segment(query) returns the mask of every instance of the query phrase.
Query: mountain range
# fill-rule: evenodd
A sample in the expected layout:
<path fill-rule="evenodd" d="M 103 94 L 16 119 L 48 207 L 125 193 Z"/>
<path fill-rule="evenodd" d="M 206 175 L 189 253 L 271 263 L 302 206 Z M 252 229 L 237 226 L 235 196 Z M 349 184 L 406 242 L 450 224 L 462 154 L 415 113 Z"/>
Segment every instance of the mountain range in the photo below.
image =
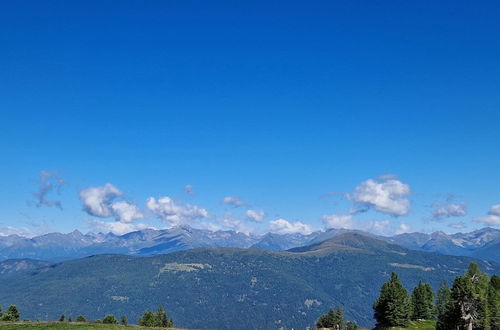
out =
<path fill-rule="evenodd" d="M 82 314 L 91 319 L 101 318 L 109 312 L 119 317 L 126 314 L 133 324 L 146 309 L 154 309 L 162 303 L 177 326 L 191 328 L 226 329 L 302 329 L 313 325 L 318 316 L 332 307 L 340 305 L 345 309 L 346 317 L 365 327 L 373 326 L 371 307 L 381 287 L 393 271 L 398 273 L 404 285 L 410 290 L 421 280 L 429 282 L 436 290 L 442 280 L 450 283 L 456 275 L 463 274 L 471 261 L 476 261 L 487 274 L 500 273 L 500 264 L 459 256 L 447 256 L 435 253 L 412 250 L 358 233 L 347 232 L 314 244 L 282 251 L 247 248 L 200 248 L 148 257 L 124 255 L 99 255 L 34 267 L 0 276 L 0 302 L 18 305 L 23 317 L 44 320 L 57 319 L 62 313 L 73 316 Z"/>
<path fill-rule="evenodd" d="M 330 229 L 323 232 L 319 231 L 306 235 L 298 233 L 292 234 L 282 234 L 268 233 L 264 235 L 248 235 L 232 231 L 213 231 L 193 228 L 189 226 L 179 226 L 174 228 L 158 230 L 148 229 L 132 232 L 122 235 L 95 233 L 83 234 L 76 230 L 68 234 L 56 233 L 51 233 L 31 238 L 22 237 L 17 235 L 0 236 L 0 260 L 17 259 L 33 259 L 53 261 L 58 261 L 84 257 L 92 255 L 112 253 L 141 256 L 149 256 L 203 247 L 218 247 L 257 248 L 269 250 L 285 250 L 297 247 L 318 243 L 347 232 L 356 232 L 366 236 L 372 237 L 405 247 L 410 249 L 459 256 L 471 256 L 482 259 L 500 262 L 500 230 L 491 228 L 485 228 L 468 233 L 448 234 L 437 232 L 431 234 L 419 233 L 411 233 L 396 235 L 391 237 L 379 236 L 360 231 L 344 229 Z"/>

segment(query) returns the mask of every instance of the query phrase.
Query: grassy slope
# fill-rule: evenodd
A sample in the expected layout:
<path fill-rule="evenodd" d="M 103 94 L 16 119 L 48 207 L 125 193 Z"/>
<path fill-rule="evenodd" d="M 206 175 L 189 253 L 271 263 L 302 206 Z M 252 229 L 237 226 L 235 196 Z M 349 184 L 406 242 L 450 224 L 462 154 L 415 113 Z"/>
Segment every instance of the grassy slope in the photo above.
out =
<path fill-rule="evenodd" d="M 3 330 L 19 330 L 32 329 L 55 330 L 130 330 L 134 329 L 147 330 L 158 330 L 158 328 L 153 328 L 134 326 L 128 326 L 114 325 L 104 324 L 82 323 L 71 323 L 49 322 L 24 322 L 14 323 L 0 322 L 0 328 Z M 176 330 L 172 328 L 171 328 L 171 330 Z"/>
<path fill-rule="evenodd" d="M 79 323 L 43 322 L 33 322 L 11 323 L 0 322 L 0 328 L 4 330 L 23 330 L 27 329 L 68 330 L 131 330 L 133 329 L 158 330 L 158 328 L 152 328 L 133 326 L 107 325 L 103 324 Z M 393 330 L 435 330 L 435 322 L 431 321 L 424 321 L 422 322 L 411 322 L 408 328 L 399 328 L 395 327 L 389 329 Z M 172 328 L 171 330 L 176 330 Z"/>

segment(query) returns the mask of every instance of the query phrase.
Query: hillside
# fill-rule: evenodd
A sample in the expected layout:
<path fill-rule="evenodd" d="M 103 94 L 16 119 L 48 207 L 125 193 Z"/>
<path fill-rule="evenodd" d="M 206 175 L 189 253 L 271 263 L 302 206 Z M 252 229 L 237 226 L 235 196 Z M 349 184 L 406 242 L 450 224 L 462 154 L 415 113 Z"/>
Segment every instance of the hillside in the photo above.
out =
<path fill-rule="evenodd" d="M 217 248 L 202 248 L 151 257 L 137 257 L 118 255 L 101 255 L 59 263 L 36 270 L 11 275 L 0 279 L 0 301 L 18 305 L 22 313 L 22 318 L 55 319 L 62 313 L 75 315 L 82 314 L 91 319 L 101 318 L 104 314 L 127 315 L 131 322 L 135 322 L 146 308 L 153 309 L 162 303 L 179 326 L 190 328 L 247 329 L 303 328 L 313 325 L 318 316 L 332 306 L 344 305 L 347 319 L 355 320 L 359 325 L 367 327 L 373 325 L 371 305 L 378 295 L 379 289 L 393 271 L 398 272 L 404 284 L 411 288 L 420 280 L 429 281 L 435 289 L 444 280 L 450 281 L 457 275 L 463 273 L 472 259 L 467 257 L 455 257 L 410 250 L 359 234 L 347 233 L 315 245 L 288 251 L 270 251 L 255 249 Z M 478 261 L 481 268 L 488 273 L 500 273 L 500 266 L 494 263 Z"/>

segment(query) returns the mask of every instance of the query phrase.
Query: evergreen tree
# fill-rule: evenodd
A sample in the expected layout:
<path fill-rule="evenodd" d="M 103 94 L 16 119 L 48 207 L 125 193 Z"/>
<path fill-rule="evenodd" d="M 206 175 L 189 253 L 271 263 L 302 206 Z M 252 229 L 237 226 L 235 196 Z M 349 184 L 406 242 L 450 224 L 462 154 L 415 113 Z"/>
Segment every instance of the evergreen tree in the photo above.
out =
<path fill-rule="evenodd" d="M 10 305 L 8 309 L 7 313 L 10 314 L 14 322 L 15 321 L 19 321 L 20 317 L 20 314 L 16 306 L 14 305 Z"/>
<path fill-rule="evenodd" d="M 455 278 L 452 289 L 452 296 L 453 308 L 450 312 L 450 321 L 453 321 L 453 325 L 458 328 L 472 330 L 474 323 L 478 321 L 479 300 L 474 291 L 474 288 L 471 281 L 467 277 L 459 276 Z"/>
<path fill-rule="evenodd" d="M 317 321 L 316 324 L 318 328 L 344 329 L 344 320 L 343 311 L 341 307 L 337 307 L 335 311 L 333 309 L 329 309 L 327 313 L 320 316 Z"/>
<path fill-rule="evenodd" d="M 160 305 L 157 310 L 156 315 L 160 327 L 173 327 L 173 321 L 167 317 L 167 314 L 164 309 L 162 305 Z"/>
<path fill-rule="evenodd" d="M 66 315 L 62 314 L 59 319 L 59 322 L 64 322 L 65 320 L 65 316 Z"/>
<path fill-rule="evenodd" d="M 82 315 L 80 315 L 76 318 L 76 322 L 86 322 L 86 318 Z"/>
<path fill-rule="evenodd" d="M 403 326 L 403 327 L 407 325 L 409 320 L 411 308 L 410 300 L 407 291 L 403 286 L 396 273 L 392 273 L 389 281 L 383 284 L 381 289 L 379 298 L 376 301 L 373 306 L 374 312 L 374 316 L 377 322 L 377 327 Z"/>
<path fill-rule="evenodd" d="M 477 316 L 473 320 L 472 324 L 474 328 L 488 330 L 490 329 L 490 313 L 488 303 L 488 294 L 490 282 L 489 276 L 482 272 L 479 267 L 476 263 L 472 262 L 469 266 L 468 270 L 464 277 L 471 282 L 473 293 L 475 297 L 476 301 L 476 311 Z"/>
<path fill-rule="evenodd" d="M 453 328 L 451 318 L 452 320 L 452 315 L 453 306 L 451 296 L 451 290 L 446 282 L 442 282 L 438 291 L 436 307 L 437 317 L 436 330 L 452 330 Z"/>
<path fill-rule="evenodd" d="M 319 328 L 328 328 L 334 322 L 335 314 L 334 310 L 330 308 L 326 314 L 321 315 L 318 319 L 316 323 L 316 326 Z"/>
<path fill-rule="evenodd" d="M 159 321 L 155 314 L 155 313 L 146 310 L 142 316 L 139 320 L 138 324 L 142 326 L 151 327 L 158 327 L 159 325 Z"/>
<path fill-rule="evenodd" d="M 128 320 L 126 316 L 124 315 L 122 315 L 121 318 L 121 325 L 127 326 L 128 324 Z"/>
<path fill-rule="evenodd" d="M 429 320 L 434 319 L 435 306 L 434 305 L 434 293 L 430 285 L 422 283 L 420 280 L 417 287 L 415 287 L 412 293 L 412 319 L 417 320 Z"/>
<path fill-rule="evenodd" d="M 496 275 L 493 275 L 490 280 L 488 291 L 488 307 L 490 314 L 490 328 L 496 330 L 500 329 L 500 276 Z"/>
<path fill-rule="evenodd" d="M 118 324 L 118 322 L 113 314 L 108 314 L 102 319 L 102 323 L 107 324 Z"/>
<path fill-rule="evenodd" d="M 14 305 L 10 305 L 8 309 L 5 313 L 2 314 L 1 320 L 4 321 L 15 322 L 19 321 L 20 317 L 20 314 L 16 306 Z"/>

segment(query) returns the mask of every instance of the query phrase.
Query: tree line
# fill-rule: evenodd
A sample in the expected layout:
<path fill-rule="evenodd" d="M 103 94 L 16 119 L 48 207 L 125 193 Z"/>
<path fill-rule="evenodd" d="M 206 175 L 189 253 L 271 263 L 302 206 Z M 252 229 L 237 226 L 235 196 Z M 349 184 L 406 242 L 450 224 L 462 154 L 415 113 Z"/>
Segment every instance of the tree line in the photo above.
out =
<path fill-rule="evenodd" d="M 168 316 L 162 305 L 160 305 L 155 312 L 153 312 L 146 310 L 139 320 L 137 325 L 149 327 L 153 327 L 172 328 L 174 325 L 173 319 Z M 80 323 L 87 322 L 109 324 L 115 324 L 128 325 L 128 320 L 126 316 L 122 315 L 119 322 L 113 314 L 106 314 L 103 319 L 98 319 L 94 321 L 89 321 L 82 315 L 78 315 L 74 321 Z M 18 309 L 15 305 L 10 305 L 8 309 L 5 313 L 2 312 L 2 308 L 0 305 L 0 321 L 11 322 L 18 322 L 20 319 L 20 313 Z M 67 317 L 63 313 L 59 318 L 58 322 L 73 322 L 72 317 Z"/>
<path fill-rule="evenodd" d="M 454 280 L 451 289 L 446 283 L 442 283 L 436 298 L 430 284 L 419 282 L 418 286 L 414 288 L 410 296 L 399 279 L 396 273 L 392 273 L 390 280 L 382 285 L 380 295 L 373 305 L 375 319 L 377 323 L 377 328 L 384 328 L 393 326 L 406 327 L 410 320 L 436 320 L 436 330 L 473 330 L 477 329 L 492 330 L 500 330 L 500 276 L 494 275 L 490 277 L 481 271 L 477 263 L 471 263 L 466 273 L 462 276 L 457 276 Z"/>

